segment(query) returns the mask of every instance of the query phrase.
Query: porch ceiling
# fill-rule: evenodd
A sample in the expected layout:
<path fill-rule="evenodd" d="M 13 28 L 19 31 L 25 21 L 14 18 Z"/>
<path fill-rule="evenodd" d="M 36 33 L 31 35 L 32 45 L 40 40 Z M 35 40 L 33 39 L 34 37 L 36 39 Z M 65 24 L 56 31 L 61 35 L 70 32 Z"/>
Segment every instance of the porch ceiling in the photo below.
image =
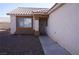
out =
<path fill-rule="evenodd" d="M 44 18 L 48 18 L 48 14 L 33 14 L 33 17 L 37 18 L 41 17 Z"/>

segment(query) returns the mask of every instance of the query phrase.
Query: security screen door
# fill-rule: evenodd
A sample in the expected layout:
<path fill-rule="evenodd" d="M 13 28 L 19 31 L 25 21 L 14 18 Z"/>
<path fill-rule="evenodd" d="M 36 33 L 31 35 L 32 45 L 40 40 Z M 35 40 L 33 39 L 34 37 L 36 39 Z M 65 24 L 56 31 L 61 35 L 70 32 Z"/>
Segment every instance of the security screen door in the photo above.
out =
<path fill-rule="evenodd" d="M 17 21 L 17 27 L 24 28 L 31 28 L 32 26 L 32 18 L 18 18 Z"/>

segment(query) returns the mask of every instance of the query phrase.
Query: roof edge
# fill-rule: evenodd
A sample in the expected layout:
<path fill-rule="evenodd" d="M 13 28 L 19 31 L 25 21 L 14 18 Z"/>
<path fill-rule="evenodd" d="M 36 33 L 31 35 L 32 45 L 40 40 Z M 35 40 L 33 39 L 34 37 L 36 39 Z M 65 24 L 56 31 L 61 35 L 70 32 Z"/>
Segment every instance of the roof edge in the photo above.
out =
<path fill-rule="evenodd" d="M 67 3 L 56 3 L 55 5 L 48 10 L 48 14 L 50 14 L 55 11 L 62 6 L 66 4 Z"/>
<path fill-rule="evenodd" d="M 6 15 L 10 15 L 10 13 L 6 13 Z"/>
<path fill-rule="evenodd" d="M 41 7 L 16 7 L 19 8 L 32 8 L 39 9 L 37 8 L 42 9 Z M 43 8 L 46 9 L 50 9 L 48 8 Z"/>
<path fill-rule="evenodd" d="M 49 8 L 35 8 L 35 7 L 17 7 L 16 9 L 13 9 L 15 10 L 19 8 L 29 8 L 29 9 L 48 9 L 49 10 Z M 6 15 L 18 15 L 18 14 L 15 14 L 15 13 L 10 13 L 13 12 L 13 10 L 8 13 L 6 13 Z M 37 11 L 36 13 L 42 13 L 42 14 L 47 13 L 48 11 L 47 12 L 39 12 Z M 27 15 L 27 14 L 23 14 L 23 15 Z M 22 15 L 22 14 L 19 14 L 19 15 Z M 32 11 L 32 12 L 34 12 Z"/>

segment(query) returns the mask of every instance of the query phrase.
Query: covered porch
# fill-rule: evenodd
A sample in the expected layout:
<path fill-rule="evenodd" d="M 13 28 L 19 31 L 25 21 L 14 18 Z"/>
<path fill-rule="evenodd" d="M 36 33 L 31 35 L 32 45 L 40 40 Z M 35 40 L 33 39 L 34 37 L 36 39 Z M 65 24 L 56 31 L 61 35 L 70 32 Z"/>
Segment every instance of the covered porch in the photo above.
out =
<path fill-rule="evenodd" d="M 47 21 L 48 15 L 43 15 L 39 14 L 41 15 L 37 14 L 33 14 L 35 15 L 28 17 L 30 16 L 16 16 L 16 30 L 15 34 L 28 34 L 41 35 L 46 35 L 46 31 Z"/>
<path fill-rule="evenodd" d="M 48 12 L 48 8 L 18 8 L 14 10 L 11 12 L 7 14 L 10 15 L 11 21 L 11 25 L 10 30 L 11 34 L 33 34 L 39 36 L 37 35 L 43 34 L 41 35 L 46 35 L 46 30 L 48 15 L 47 10 Z"/>

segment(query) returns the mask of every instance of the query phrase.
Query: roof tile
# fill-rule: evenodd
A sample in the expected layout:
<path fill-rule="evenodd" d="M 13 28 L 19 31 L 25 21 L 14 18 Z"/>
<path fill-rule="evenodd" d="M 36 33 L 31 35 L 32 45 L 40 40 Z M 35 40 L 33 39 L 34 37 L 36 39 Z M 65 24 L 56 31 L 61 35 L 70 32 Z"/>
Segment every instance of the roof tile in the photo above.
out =
<path fill-rule="evenodd" d="M 19 7 L 13 10 L 9 13 L 6 14 L 12 15 L 10 14 L 19 15 L 32 15 L 34 13 L 32 12 L 43 13 L 48 13 L 46 12 L 50 9 L 46 8 L 31 8 L 23 7 Z"/>

